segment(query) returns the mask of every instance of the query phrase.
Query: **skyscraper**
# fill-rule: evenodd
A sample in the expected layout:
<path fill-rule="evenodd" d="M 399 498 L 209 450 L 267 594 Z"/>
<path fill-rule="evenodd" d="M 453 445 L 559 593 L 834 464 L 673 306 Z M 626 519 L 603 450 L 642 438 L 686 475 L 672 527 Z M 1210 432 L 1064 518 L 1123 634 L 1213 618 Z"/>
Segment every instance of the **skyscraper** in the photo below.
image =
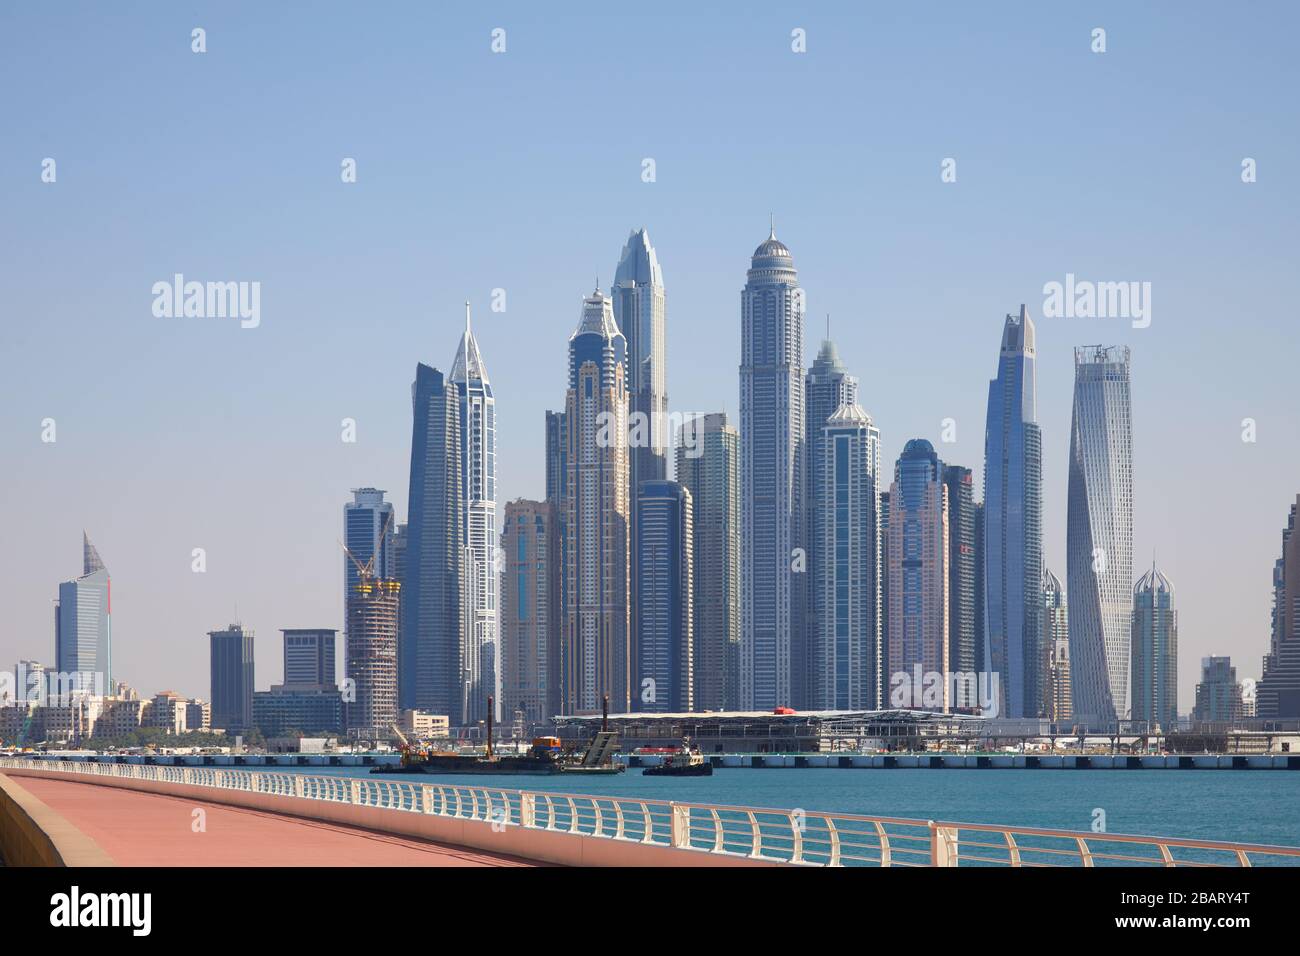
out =
<path fill-rule="evenodd" d="M 1178 630 L 1173 586 L 1154 564 L 1138 581 L 1134 588 L 1131 630 L 1131 682 L 1132 694 L 1131 719 L 1156 724 L 1166 731 L 1177 728 L 1177 658 Z"/>
<path fill-rule="evenodd" d="M 1046 653 L 1045 676 L 1041 684 L 1041 695 L 1046 709 L 1045 716 L 1051 720 L 1059 722 L 1071 720 L 1073 715 L 1070 680 L 1068 597 L 1059 579 L 1049 570 L 1044 568 L 1041 588 L 1043 607 L 1043 643 Z"/>
<path fill-rule="evenodd" d="M 83 691 L 98 697 L 114 694 L 111 653 L 111 585 L 109 573 L 95 548 L 83 531 L 83 575 L 75 580 L 60 583 L 58 601 L 55 608 L 56 656 L 56 672 L 67 677 L 60 679 L 60 695 L 65 684 L 69 690 Z"/>
<path fill-rule="evenodd" d="M 805 479 L 803 345 L 804 302 L 789 248 L 776 239 L 774 230 L 753 254 L 741 300 L 742 334 L 740 375 L 742 542 L 741 706 L 745 709 L 770 709 L 779 705 L 803 707 L 806 697 L 807 658 L 805 617 L 807 596 L 804 485 Z"/>
<path fill-rule="evenodd" d="M 359 570 L 354 594 L 348 605 L 346 649 L 346 674 L 352 683 L 353 699 L 345 701 L 345 722 L 348 734 L 377 740 L 385 739 L 397 718 L 398 704 L 398 628 L 402 589 L 399 581 L 379 577 L 363 565 Z"/>
<path fill-rule="evenodd" d="M 739 437 L 735 427 L 729 424 L 725 413 L 712 413 L 683 423 L 676 453 L 676 478 L 691 492 L 694 518 L 693 529 L 695 708 L 702 711 L 739 710 L 740 572 L 740 520 Z"/>
<path fill-rule="evenodd" d="M 437 370 L 419 363 L 413 388 L 413 427 L 405 555 L 405 577 L 402 583 L 399 646 L 399 707 L 448 715 L 454 727 L 463 720 L 464 622 L 462 615 L 463 579 L 463 503 L 459 417 L 459 389 Z"/>
<path fill-rule="evenodd" d="M 1236 668 L 1232 666 L 1230 656 L 1210 656 L 1201 658 L 1201 679 L 1196 686 L 1192 716 L 1194 720 L 1221 723 L 1234 723 L 1240 720 L 1244 714 L 1241 684 L 1237 681 Z"/>
<path fill-rule="evenodd" d="M 613 713 L 629 711 L 634 650 L 631 646 L 628 599 L 630 513 L 627 432 L 626 341 L 615 322 L 610 301 L 598 288 L 584 300 L 580 322 L 569 342 L 569 379 L 565 416 L 567 485 L 565 501 L 566 575 L 565 641 L 562 650 L 562 705 L 565 713 L 598 710 L 606 693 Z"/>
<path fill-rule="evenodd" d="M 942 465 L 929 441 L 922 439 L 909 440 L 896 464 L 894 481 L 889 494 L 888 557 L 889 632 L 886 647 L 885 689 L 891 705 L 946 712 L 952 703 L 950 694 L 949 625 L 950 620 L 949 535 L 947 489 L 942 480 Z"/>
<path fill-rule="evenodd" d="M 337 631 L 333 629 L 281 629 L 283 639 L 284 685 L 319 685 L 333 687 L 337 685 L 336 662 Z"/>
<path fill-rule="evenodd" d="M 1106 724 L 1127 717 L 1130 708 L 1129 677 L 1132 592 L 1133 477 L 1130 390 L 1130 356 L 1128 348 L 1095 346 L 1075 349 L 1075 381 L 1068 482 L 1067 579 L 1070 608 L 1070 652 L 1073 704 L 1076 720 Z"/>
<path fill-rule="evenodd" d="M 229 733 L 253 729 L 252 706 L 255 674 L 254 667 L 254 633 L 235 622 L 226 629 L 209 632 L 210 644 L 210 688 L 212 725 Z"/>
<path fill-rule="evenodd" d="M 504 721 L 512 721 L 516 711 L 522 711 L 526 722 L 536 725 L 561 712 L 558 675 L 560 665 L 561 615 L 559 584 L 560 556 L 554 506 L 548 501 L 529 501 L 520 499 L 506 503 L 502 523 L 502 546 L 504 557 L 501 609 L 502 713 Z"/>
<path fill-rule="evenodd" d="M 1005 316 L 997 375 L 989 384 L 985 442 L 984 501 L 984 668 L 997 674 L 1000 715 L 1013 718 L 1037 716 L 1042 710 L 1036 664 L 1042 652 L 1041 602 L 1042 552 L 1041 495 L 1042 456 L 1041 435 L 1036 419 L 1036 351 L 1034 326 L 1023 304 L 1018 316 Z"/>
<path fill-rule="evenodd" d="M 368 487 L 353 489 L 354 501 L 344 505 L 344 545 L 353 557 L 343 556 L 345 576 L 344 584 L 345 606 L 348 597 L 354 593 L 358 574 L 352 558 L 364 565 L 374 557 L 373 569 L 380 577 L 391 578 L 395 576 L 396 558 L 394 543 L 395 530 L 393 505 L 385 500 L 386 491 Z"/>
<path fill-rule="evenodd" d="M 628 403 L 630 536 L 635 537 L 638 489 L 642 481 L 667 479 L 667 404 L 665 362 L 665 296 L 661 269 L 646 229 L 632 230 L 620 254 L 610 295 L 616 324 L 626 338 Z M 629 555 L 629 616 L 635 622 L 638 554 L 633 546 Z"/>
<path fill-rule="evenodd" d="M 691 492 L 677 481 L 643 480 L 638 491 L 638 516 L 635 545 L 639 578 L 636 628 L 637 664 L 633 708 L 642 712 L 676 713 L 694 711 L 693 604 L 693 512 Z"/>
<path fill-rule="evenodd" d="M 464 516 L 462 520 L 465 640 L 462 714 L 467 725 L 486 718 L 488 696 L 500 702 L 498 666 L 497 567 L 495 417 L 495 401 L 486 368 L 470 326 L 470 306 L 466 302 L 466 325 L 449 378 L 458 387 L 461 476 Z"/>
<path fill-rule="evenodd" d="M 947 491 L 949 513 L 949 586 L 950 602 L 949 625 L 949 662 L 953 671 L 973 675 L 976 670 L 976 567 L 978 562 L 975 549 L 976 539 L 976 516 L 973 495 L 973 478 L 971 468 L 946 464 L 942 471 L 942 479 Z"/>
<path fill-rule="evenodd" d="M 805 502 L 806 507 L 805 528 L 808 544 L 809 571 L 803 575 L 808 588 L 806 614 L 809 690 L 816 698 L 818 652 L 816 646 L 821 637 L 822 628 L 818 618 L 821 609 L 823 586 L 818 565 L 823 534 L 820 522 L 826 511 L 825 493 L 828 481 L 823 446 L 823 431 L 830 416 L 843 406 L 857 404 L 858 380 L 847 372 L 829 335 L 829 319 L 826 339 L 822 341 L 819 353 L 805 376 L 805 393 L 806 415 L 804 433 L 804 444 L 807 475 Z"/>
<path fill-rule="evenodd" d="M 813 564 L 817 586 L 815 619 L 817 630 L 813 637 L 812 708 L 824 710 L 861 710 L 878 708 L 881 647 L 880 508 L 880 436 L 869 415 L 855 402 L 846 402 L 831 414 L 823 426 L 823 436 L 816 444 L 824 459 L 817 471 L 823 482 L 813 523 L 821 536 L 813 542 Z"/>
<path fill-rule="evenodd" d="M 1300 718 L 1300 534 L 1296 534 L 1300 515 L 1300 494 L 1298 494 L 1282 533 L 1282 555 L 1275 563 L 1273 575 L 1274 596 L 1270 647 L 1264 658 L 1262 676 L 1257 686 L 1256 699 L 1256 715 L 1261 718 Z"/>

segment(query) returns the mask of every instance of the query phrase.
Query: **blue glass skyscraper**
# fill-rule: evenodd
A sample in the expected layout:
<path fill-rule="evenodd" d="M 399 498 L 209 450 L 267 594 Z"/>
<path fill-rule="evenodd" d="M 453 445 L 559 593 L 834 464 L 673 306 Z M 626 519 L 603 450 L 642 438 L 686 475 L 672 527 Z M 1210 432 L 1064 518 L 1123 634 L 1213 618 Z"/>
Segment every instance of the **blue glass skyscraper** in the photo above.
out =
<path fill-rule="evenodd" d="M 83 531 L 83 573 L 80 578 L 59 584 L 59 598 L 56 607 L 56 671 L 61 675 L 71 675 L 66 679 L 68 688 L 99 696 L 111 695 L 115 692 L 112 676 L 111 645 L 111 584 L 108 572 L 97 551 Z"/>
<path fill-rule="evenodd" d="M 642 712 L 680 713 L 694 710 L 693 585 L 693 513 L 691 492 L 676 481 L 642 481 L 638 493 L 638 517 L 635 546 L 639 577 L 636 629 L 638 661 L 637 690 L 632 706 Z"/>

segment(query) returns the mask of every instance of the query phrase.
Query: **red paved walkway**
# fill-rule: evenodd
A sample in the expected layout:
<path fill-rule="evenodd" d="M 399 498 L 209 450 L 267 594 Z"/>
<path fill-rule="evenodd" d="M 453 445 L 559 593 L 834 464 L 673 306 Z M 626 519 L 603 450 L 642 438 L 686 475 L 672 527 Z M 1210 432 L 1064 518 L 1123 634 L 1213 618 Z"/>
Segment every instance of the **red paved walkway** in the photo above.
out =
<path fill-rule="evenodd" d="M 313 821 L 193 800 L 68 781 L 13 775 L 12 779 L 64 817 L 123 866 L 530 866 L 530 861 Z M 200 807 L 206 812 L 206 832 L 192 832 L 192 811 Z"/>

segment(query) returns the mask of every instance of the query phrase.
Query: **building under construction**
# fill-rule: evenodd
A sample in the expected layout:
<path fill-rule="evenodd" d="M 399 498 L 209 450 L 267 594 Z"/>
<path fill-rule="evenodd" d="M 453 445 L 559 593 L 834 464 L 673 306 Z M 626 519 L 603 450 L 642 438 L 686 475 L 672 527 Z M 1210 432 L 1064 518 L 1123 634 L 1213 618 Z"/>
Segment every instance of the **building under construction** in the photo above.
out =
<path fill-rule="evenodd" d="M 361 568 L 348 600 L 346 638 L 346 676 L 351 682 L 352 698 L 344 692 L 347 730 L 350 736 L 385 740 L 397 717 L 397 642 L 400 584 L 397 580 L 377 578 L 367 566 Z"/>

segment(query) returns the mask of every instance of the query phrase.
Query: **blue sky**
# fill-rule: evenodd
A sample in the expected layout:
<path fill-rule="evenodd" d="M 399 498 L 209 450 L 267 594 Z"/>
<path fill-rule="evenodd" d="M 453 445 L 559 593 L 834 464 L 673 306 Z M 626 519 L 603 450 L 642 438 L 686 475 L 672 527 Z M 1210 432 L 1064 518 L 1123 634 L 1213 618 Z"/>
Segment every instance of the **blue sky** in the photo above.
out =
<path fill-rule="evenodd" d="M 1243 676 L 1257 675 L 1267 639 L 1271 570 L 1300 470 L 1295 404 L 1298 165 L 1294 7 L 1279 4 L 759 4 L 742 15 L 671 2 L 629 12 L 619 5 L 153 4 L 0 7 L 0 434 L 9 511 L 0 570 L 0 663 L 22 656 L 53 662 L 52 605 L 58 583 L 80 572 L 80 529 L 87 528 L 114 576 L 115 671 L 141 690 L 208 695 L 206 632 L 238 617 L 258 632 L 258 687 L 280 681 L 279 627 L 342 626 L 341 509 L 353 486 L 385 487 L 404 518 L 414 363 L 450 366 L 468 298 L 498 399 L 500 499 L 543 493 L 543 409 L 562 406 L 567 337 L 597 276 L 607 286 L 629 228 L 647 226 L 666 275 L 670 406 L 686 413 L 738 408 L 739 288 L 772 212 L 808 295 L 810 360 L 830 312 L 833 333 L 892 462 L 909 437 L 930 437 L 945 460 L 982 470 L 983 414 L 1004 315 L 1026 302 L 1039 330 L 1039 415 L 1045 442 L 1046 559 L 1064 579 L 1065 487 L 1074 345 L 1112 343 L 1132 346 L 1138 569 L 1155 553 L 1179 591 L 1181 709 L 1188 710 L 1201 655 L 1231 652 Z M 154 318 L 150 287 L 179 271 L 191 279 L 261 281 L 261 327 L 244 330 L 231 320 Z M 1095 280 L 1152 282 L 1152 326 L 1137 330 L 1121 319 L 1042 319 L 1043 284 L 1070 273 Z M 1258 160 L 1258 183 L 1240 182 L 1242 158 Z M 358 183 L 340 182 L 342 158 L 357 159 Z M 491 289 L 507 289 L 507 312 L 488 311 Z M 938 443 L 943 418 L 957 420 L 957 442 Z M 207 30 L 207 54 L 190 52 L 192 28 Z M 1092 28 L 1107 29 L 1107 53 L 1090 52 Z M 207 573 L 190 572 L 192 548 L 207 549 Z M 358 442 L 340 441 L 342 418 L 357 419 Z M 957 183 L 939 181 L 943 158 L 957 159 Z M 807 30 L 807 54 L 790 51 L 792 29 Z M 57 183 L 40 182 L 43 158 L 57 160 Z M 40 442 L 44 418 L 57 420 L 57 443 Z M 494 27 L 506 29 L 506 53 L 489 51 Z M 1257 419 L 1258 441 L 1240 440 L 1244 417 Z M 640 180 L 645 157 L 656 161 L 657 182 Z"/>

